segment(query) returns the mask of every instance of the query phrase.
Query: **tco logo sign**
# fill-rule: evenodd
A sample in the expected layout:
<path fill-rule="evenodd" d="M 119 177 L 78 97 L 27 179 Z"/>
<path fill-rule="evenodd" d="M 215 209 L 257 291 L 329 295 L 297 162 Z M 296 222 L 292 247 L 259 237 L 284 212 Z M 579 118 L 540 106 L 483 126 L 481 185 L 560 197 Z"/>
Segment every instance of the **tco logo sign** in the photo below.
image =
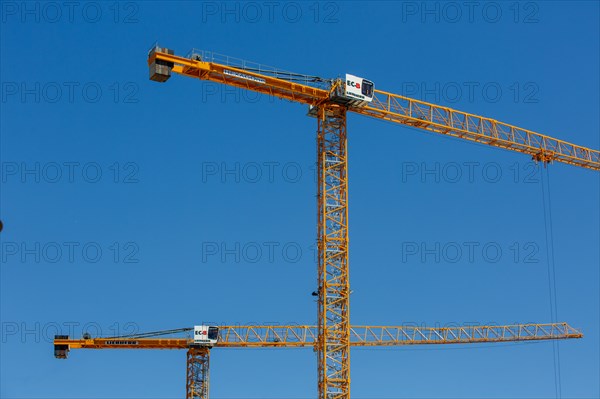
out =
<path fill-rule="evenodd" d="M 355 88 L 360 89 L 360 83 L 352 82 L 354 81 L 347 80 L 347 85 L 348 85 Z"/>

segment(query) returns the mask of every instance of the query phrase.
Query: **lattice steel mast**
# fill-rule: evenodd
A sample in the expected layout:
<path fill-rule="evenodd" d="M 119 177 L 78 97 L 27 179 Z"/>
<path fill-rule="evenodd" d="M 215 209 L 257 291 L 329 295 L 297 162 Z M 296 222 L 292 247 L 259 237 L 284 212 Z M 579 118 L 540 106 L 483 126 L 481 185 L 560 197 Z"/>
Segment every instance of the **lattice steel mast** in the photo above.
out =
<path fill-rule="evenodd" d="M 318 328 L 319 334 L 317 348 L 320 396 L 329 398 L 349 397 L 350 387 L 350 315 L 349 306 L 350 288 L 349 284 L 348 227 L 348 202 L 346 108 L 338 105 L 328 104 L 318 108 L 317 156 L 318 186 L 317 192 L 318 204 Z"/>
<path fill-rule="evenodd" d="M 351 112 L 424 130 L 527 154 L 537 161 L 546 163 L 559 162 L 593 170 L 600 170 L 600 152 L 495 120 L 379 90 L 372 90 L 369 101 L 357 101 L 340 94 L 351 81 L 331 80 L 289 72 L 211 53 L 195 51 L 186 57 L 177 56 L 170 50 L 156 46 L 149 51 L 150 80 L 163 82 L 169 79 L 172 73 L 215 82 L 309 105 L 309 114 L 318 120 L 317 144 L 318 274 L 318 327 L 300 326 L 222 328 L 218 347 L 284 347 L 313 346 L 318 354 L 319 399 L 350 399 L 350 347 L 355 346 L 373 346 L 521 341 L 526 340 L 581 338 L 582 334 L 564 323 L 503 326 L 484 326 L 448 328 L 444 329 L 399 327 L 351 327 L 349 318 L 348 195 L 348 171 L 346 114 Z M 192 348 L 189 340 L 140 337 L 120 340 L 71 340 L 59 337 L 55 342 L 56 357 L 65 357 L 70 348 L 188 349 L 188 398 L 206 398 L 208 394 L 208 349 Z"/>

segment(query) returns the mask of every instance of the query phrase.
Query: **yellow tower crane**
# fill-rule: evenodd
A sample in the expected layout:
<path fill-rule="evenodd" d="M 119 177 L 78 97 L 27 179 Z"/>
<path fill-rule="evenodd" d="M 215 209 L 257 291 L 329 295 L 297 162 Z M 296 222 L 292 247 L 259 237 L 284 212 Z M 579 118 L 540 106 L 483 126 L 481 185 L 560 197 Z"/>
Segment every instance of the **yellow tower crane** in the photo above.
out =
<path fill-rule="evenodd" d="M 318 353 L 320 333 L 316 326 L 238 326 L 201 326 L 116 337 L 94 338 L 86 335 L 81 339 L 71 339 L 67 336 L 55 335 L 54 352 L 56 358 L 66 359 L 70 349 L 187 349 L 186 386 L 186 399 L 209 399 L 209 357 L 211 348 L 288 348 L 311 347 Z M 529 324 L 498 326 L 473 326 L 441 328 L 435 328 L 404 326 L 354 326 L 350 328 L 349 347 L 399 346 L 412 345 L 531 341 L 582 338 L 582 334 L 565 323 L 552 323 L 550 324 Z M 199 338 L 203 331 L 207 332 L 206 339 Z"/>
<path fill-rule="evenodd" d="M 318 355 L 318 399 L 350 399 L 350 347 L 355 346 L 373 346 L 517 341 L 528 340 L 581 338 L 582 334 L 565 323 L 442 328 L 386 327 L 354 327 L 350 325 L 349 296 L 347 142 L 346 115 L 350 112 L 484 144 L 524 153 L 543 163 L 560 162 L 600 171 L 600 152 L 495 120 L 376 89 L 372 81 L 348 74 L 342 79 L 327 79 L 288 72 L 208 52 L 194 50 L 185 57 L 176 56 L 172 50 L 155 45 L 148 53 L 151 81 L 166 82 L 172 73 L 240 88 L 308 105 L 308 114 L 318 119 L 317 143 L 318 257 L 318 326 L 255 326 L 219 327 L 203 326 L 124 337 L 71 339 L 58 335 L 55 340 L 55 356 L 65 358 L 69 349 L 87 348 L 168 349 L 188 349 L 187 398 L 208 398 L 208 357 L 210 347 L 287 347 L 312 346 Z M 185 333 L 194 330 L 194 338 L 155 338 L 164 335 Z M 196 332 L 209 332 L 213 331 L 212 339 L 198 340 Z"/>

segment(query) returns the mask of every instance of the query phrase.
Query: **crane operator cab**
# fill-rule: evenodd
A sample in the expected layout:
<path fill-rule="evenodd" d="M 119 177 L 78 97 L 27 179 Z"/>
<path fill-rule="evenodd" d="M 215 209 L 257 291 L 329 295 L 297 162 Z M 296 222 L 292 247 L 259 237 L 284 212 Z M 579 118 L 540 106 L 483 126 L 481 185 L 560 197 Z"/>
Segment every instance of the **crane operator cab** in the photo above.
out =
<path fill-rule="evenodd" d="M 346 74 L 345 81 L 337 85 L 335 89 L 331 94 L 331 100 L 345 105 L 354 106 L 365 106 L 373 100 L 374 92 L 374 85 L 371 81 L 354 75 Z"/>
<path fill-rule="evenodd" d="M 374 83 L 369 80 L 349 74 L 345 74 L 345 81 L 339 79 L 336 81 L 334 90 L 330 94 L 330 100 L 335 103 L 341 104 L 346 106 L 359 107 L 368 105 L 374 99 Z M 308 116 L 317 117 L 318 113 L 317 108 L 313 106 L 309 106 Z"/>
<path fill-rule="evenodd" d="M 219 335 L 219 331 L 218 327 L 201 325 L 199 326 L 194 326 L 194 335 L 192 345 L 195 346 L 206 346 L 211 347 L 215 345 L 218 341 Z"/>

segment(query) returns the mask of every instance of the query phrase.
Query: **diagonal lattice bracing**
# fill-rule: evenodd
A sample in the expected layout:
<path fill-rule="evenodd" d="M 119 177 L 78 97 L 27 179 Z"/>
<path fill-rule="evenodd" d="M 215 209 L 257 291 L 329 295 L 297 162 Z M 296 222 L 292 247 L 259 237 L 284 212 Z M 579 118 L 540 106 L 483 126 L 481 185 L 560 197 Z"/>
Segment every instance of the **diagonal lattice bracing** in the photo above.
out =
<path fill-rule="evenodd" d="M 350 335 L 349 302 L 348 249 L 348 214 L 346 108 L 328 103 L 319 109 L 318 122 L 317 155 L 318 187 L 317 191 L 318 223 L 318 324 L 318 336 L 317 347 L 319 382 L 319 399 L 350 398 Z"/>
<path fill-rule="evenodd" d="M 190 348 L 187 353 L 186 394 L 186 399 L 209 399 L 209 349 L 205 347 L 199 347 L 197 348 Z"/>

